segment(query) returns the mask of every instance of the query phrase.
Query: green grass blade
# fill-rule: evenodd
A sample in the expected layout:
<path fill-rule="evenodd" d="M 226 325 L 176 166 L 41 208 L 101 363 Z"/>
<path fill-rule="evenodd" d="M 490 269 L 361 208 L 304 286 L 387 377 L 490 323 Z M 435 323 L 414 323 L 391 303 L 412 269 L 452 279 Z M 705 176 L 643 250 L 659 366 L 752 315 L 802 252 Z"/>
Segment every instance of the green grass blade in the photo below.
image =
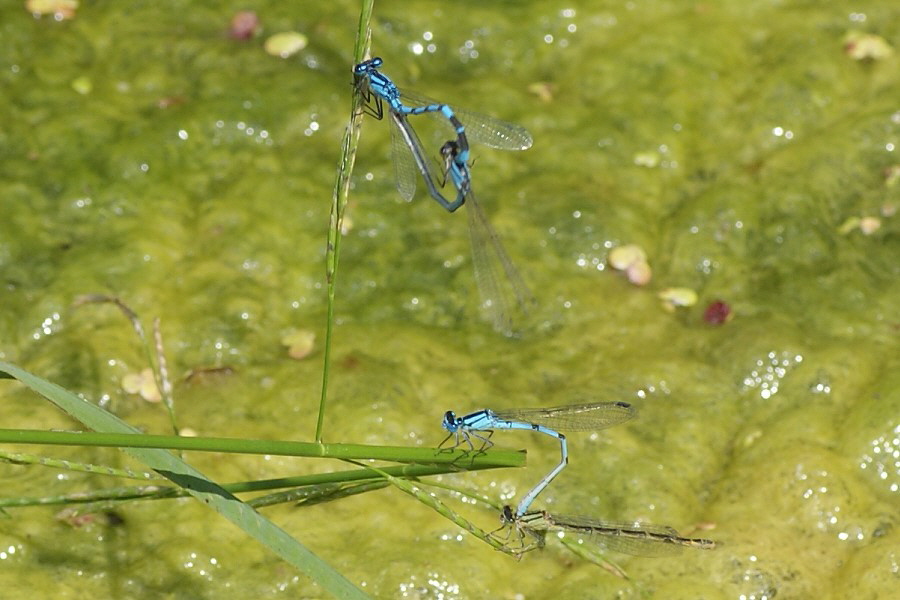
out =
<path fill-rule="evenodd" d="M 495 549 L 508 554 L 515 555 L 515 551 L 502 542 L 490 533 L 483 530 L 451 509 L 437 498 L 418 487 L 415 482 L 395 477 L 377 468 L 372 468 L 384 477 L 395 487 L 430 507 L 449 520 L 491 546 Z"/>
<path fill-rule="evenodd" d="M 322 388 L 315 435 L 316 442 L 322 440 L 330 366 L 331 344 L 333 332 L 336 279 L 338 267 L 344 215 L 349 196 L 350 180 L 355 160 L 363 114 L 362 109 L 363 100 L 359 91 L 355 89 L 353 97 L 351 116 L 342 141 L 340 162 L 333 192 L 329 227 L 327 237 L 326 261 L 327 309 Z M 361 62 L 368 50 L 370 38 L 370 23 L 374 0 L 363 0 L 354 52 L 354 64 Z"/>
<path fill-rule="evenodd" d="M 379 490 L 390 485 L 388 481 L 378 480 L 359 483 L 355 482 L 350 484 L 338 483 L 326 484 L 293 489 L 266 495 L 249 500 L 248 504 L 257 509 L 278 504 L 291 503 L 297 506 L 308 506 L 336 500 L 367 492 Z"/>
<path fill-rule="evenodd" d="M 525 456 L 523 452 L 497 450 L 473 455 L 462 450 L 443 451 L 432 448 L 381 446 L 336 443 L 331 444 L 291 441 L 206 437 L 188 437 L 144 434 L 130 428 L 135 433 L 74 432 L 14 429 L 0 429 L 0 443 L 60 445 L 205 451 L 228 453 L 260 454 L 317 458 L 354 459 L 373 459 L 408 463 L 453 465 L 458 470 L 475 468 L 524 466 Z"/>
<path fill-rule="evenodd" d="M 297 488 L 301 490 L 306 488 L 333 484 L 342 485 L 357 482 L 370 482 L 384 479 L 380 473 L 387 473 L 393 477 L 415 478 L 450 473 L 456 470 L 446 466 L 422 465 L 385 466 L 377 471 L 367 468 L 307 475 L 221 484 L 222 488 L 233 494 L 288 488 Z M 167 499 L 187 496 L 188 492 L 179 488 L 156 485 L 142 485 L 138 486 L 124 486 L 44 497 L 26 497 L 0 498 L 0 509 L 36 505 L 62 505 L 73 504 Z M 490 467 L 476 465 L 470 470 L 476 470 Z M 98 474 L 113 474 L 103 472 L 104 467 L 100 467 Z"/>
<path fill-rule="evenodd" d="M 135 500 L 157 499 L 185 497 L 189 495 L 187 491 L 175 487 L 154 485 L 109 488 L 49 496 L 0 498 L 0 509 L 14 508 L 29 506 L 66 506 L 71 507 L 87 504 L 109 506 Z"/>
<path fill-rule="evenodd" d="M 365 594 L 339 573 L 280 528 L 224 489 L 205 477 L 198 471 L 167 451 L 157 449 L 129 448 L 126 452 L 185 489 L 196 498 L 214 509 L 278 555 L 315 581 L 331 594 L 339 598 L 367 598 Z M 137 435 L 138 431 L 117 417 L 82 399 L 61 387 L 5 362 L 0 362 L 0 369 L 44 397 L 87 426 L 98 431 Z"/>
<path fill-rule="evenodd" d="M 61 459 L 55 459 L 37 455 L 0 451 L 0 461 L 20 465 L 39 465 L 51 468 L 76 472 L 83 472 L 129 479 L 137 479 L 147 481 L 163 481 L 164 479 L 152 472 L 138 472 L 128 469 L 116 468 L 103 465 L 97 465 Z"/>

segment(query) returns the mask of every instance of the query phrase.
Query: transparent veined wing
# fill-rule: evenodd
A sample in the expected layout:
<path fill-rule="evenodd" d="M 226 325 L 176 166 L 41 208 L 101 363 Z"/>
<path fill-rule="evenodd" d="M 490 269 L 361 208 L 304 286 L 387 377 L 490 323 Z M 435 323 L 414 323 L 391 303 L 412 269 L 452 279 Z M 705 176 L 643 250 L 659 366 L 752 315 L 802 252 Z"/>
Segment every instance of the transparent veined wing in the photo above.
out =
<path fill-rule="evenodd" d="M 528 149 L 533 145 L 533 139 L 530 133 L 522 126 L 505 121 L 447 103 L 458 117 L 465 127 L 465 133 L 469 140 L 492 148 L 515 151 Z M 416 93 L 408 92 L 404 90 L 401 94 L 400 101 L 411 107 L 439 106 L 446 104 Z M 430 111 L 429 114 L 441 121 L 452 130 L 450 123 L 440 111 Z"/>

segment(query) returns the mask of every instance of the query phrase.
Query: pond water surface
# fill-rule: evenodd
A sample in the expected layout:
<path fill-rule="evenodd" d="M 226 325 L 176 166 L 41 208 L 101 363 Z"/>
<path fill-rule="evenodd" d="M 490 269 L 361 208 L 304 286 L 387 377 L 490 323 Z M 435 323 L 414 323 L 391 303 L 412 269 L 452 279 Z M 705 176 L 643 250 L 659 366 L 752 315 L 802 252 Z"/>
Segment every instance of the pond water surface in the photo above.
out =
<path fill-rule="evenodd" d="M 312 507 L 266 509 L 267 515 L 376 598 L 889 598 L 900 583 L 900 246 L 898 232 L 900 119 L 898 54 L 860 60 L 848 51 L 847 34 L 855 30 L 900 47 L 900 15 L 893 0 L 846 3 L 772 2 L 412 2 L 376 4 L 371 45 L 393 79 L 420 92 L 522 124 L 535 136 L 533 149 L 517 153 L 475 147 L 472 169 L 479 198 L 538 302 L 520 338 L 498 336 L 479 315 L 464 213 L 447 214 L 422 192 L 409 204 L 395 192 L 388 123 L 364 120 L 339 271 L 327 441 L 429 447 L 440 443 L 443 412 L 623 400 L 638 406 L 639 418 L 605 432 L 570 434 L 570 465 L 534 505 L 556 512 L 671 525 L 683 533 L 719 541 L 715 551 L 688 550 L 675 559 L 605 555 L 631 577 L 620 579 L 555 542 L 515 562 L 393 488 Z M 147 366 L 129 324 L 112 305 L 73 306 L 80 294 L 110 294 L 124 300 L 147 325 L 160 318 L 181 424 L 204 436 L 311 440 L 316 423 L 325 317 L 324 256 L 331 194 L 347 117 L 358 6 L 350 2 L 283 3 L 83 2 L 72 20 L 35 19 L 17 2 L 0 9 L 2 115 L 0 177 L 0 357 L 96 400 L 147 432 L 168 433 L 165 410 L 123 390 L 122 378 Z M 194 501 L 141 502 L 117 508 L 120 524 L 61 522 L 52 508 L 14 509 L 0 524 L 0 587 L 9 597 L 222 598 L 323 597 L 321 589 Z M 527 433 L 496 432 L 495 444 L 529 450 L 527 469 L 443 476 L 441 482 L 513 503 L 559 460 L 556 441 Z M 347 468 L 341 464 L 299 459 L 188 454 L 186 459 L 217 481 L 238 481 Z M 3 464 L 4 496 L 42 496 L 116 485 L 106 478 Z M 75 424 L 17 384 L 1 385 L 4 428 L 75 428 Z M 653 278 L 641 287 L 607 266 L 609 251 L 626 243 L 644 248 Z M 282 30 L 303 32 L 309 46 L 285 60 L 265 53 L 263 40 Z M 232 15 L 250 6 L 263 23 L 259 37 L 240 42 L 226 35 Z M 47 455 L 110 465 L 127 464 L 117 451 L 54 448 Z M 280 340 L 299 328 L 317 333 L 311 357 L 290 359 Z M 443 501 L 488 530 L 497 524 L 496 513 L 438 491 Z M 657 294 L 671 286 L 696 291 L 697 304 L 667 311 Z M 731 312 L 723 324 L 704 321 L 705 309 L 720 300 Z M 183 375 L 219 366 L 230 369 L 187 378 Z M 420 136 L 433 139 L 424 118 Z"/>

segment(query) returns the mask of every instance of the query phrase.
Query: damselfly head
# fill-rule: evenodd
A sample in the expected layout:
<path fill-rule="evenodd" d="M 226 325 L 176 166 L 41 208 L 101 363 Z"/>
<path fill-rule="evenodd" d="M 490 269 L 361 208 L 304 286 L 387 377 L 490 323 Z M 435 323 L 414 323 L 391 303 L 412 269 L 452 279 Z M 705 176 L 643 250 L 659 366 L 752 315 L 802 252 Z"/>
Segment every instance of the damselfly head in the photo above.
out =
<path fill-rule="evenodd" d="M 355 75 L 363 76 L 368 74 L 375 69 L 379 68 L 383 64 L 383 60 L 379 57 L 374 57 L 374 58 L 364 61 L 356 65 L 353 70 Z"/>
<path fill-rule="evenodd" d="M 457 142 L 453 140 L 451 140 L 444 143 L 441 148 L 440 151 L 441 156 L 447 161 L 454 159 L 459 152 L 459 146 Z"/>
<path fill-rule="evenodd" d="M 442 423 L 443 428 L 452 433 L 456 432 L 458 428 L 458 424 L 457 419 L 453 411 L 447 411 L 444 416 Z"/>

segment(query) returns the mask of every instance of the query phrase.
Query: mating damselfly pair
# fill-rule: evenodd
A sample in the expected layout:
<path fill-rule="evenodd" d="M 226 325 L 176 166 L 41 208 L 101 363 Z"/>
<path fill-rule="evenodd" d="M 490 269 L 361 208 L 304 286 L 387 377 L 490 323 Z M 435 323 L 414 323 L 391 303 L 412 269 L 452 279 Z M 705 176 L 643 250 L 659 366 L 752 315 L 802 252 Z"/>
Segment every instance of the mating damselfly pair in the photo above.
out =
<path fill-rule="evenodd" d="M 406 200 L 411 200 L 415 194 L 417 176 L 421 176 L 431 197 L 450 213 L 466 204 L 475 278 L 483 308 L 496 331 L 508 336 L 517 333 L 516 314 L 527 313 L 534 301 L 530 292 L 504 248 L 497 233 L 490 224 L 474 193 L 471 176 L 469 139 L 490 147 L 507 150 L 524 150 L 532 146 L 532 137 L 525 128 L 478 113 L 458 108 L 401 90 L 379 70 L 384 60 L 376 57 L 354 66 L 355 85 L 364 98 L 366 112 L 378 119 L 383 119 L 386 110 L 391 123 L 392 155 L 398 192 Z M 434 153 L 427 151 L 410 122 L 410 116 L 431 115 L 448 125 L 456 137 L 447 141 Z M 449 181 L 455 190 L 452 199 L 447 199 L 441 191 Z M 440 163 L 434 159 L 435 153 L 441 157 Z"/>
<path fill-rule="evenodd" d="M 568 447 L 565 435 L 558 431 L 591 431 L 604 429 L 628 421 L 636 415 L 635 407 L 626 402 L 605 402 L 569 405 L 547 408 L 497 410 L 483 409 L 458 418 L 452 410 L 445 413 L 442 425 L 449 433 L 441 445 L 451 437 L 455 437 L 456 446 L 465 443 L 474 451 L 473 437 L 482 442 L 479 451 L 494 445 L 490 439 L 494 430 L 503 429 L 533 431 L 557 438 L 560 443 L 561 461 L 524 496 L 515 510 L 505 505 L 501 514 L 502 528 L 515 531 L 518 546 L 512 549 L 517 553 L 523 553 L 543 545 L 546 532 L 566 532 L 586 537 L 599 545 L 615 551 L 642 556 L 664 556 L 676 553 L 683 547 L 710 549 L 715 547 L 715 542 L 704 539 L 682 537 L 672 527 L 609 521 L 582 516 L 555 515 L 545 511 L 528 511 L 531 505 L 537 497 L 568 464 Z"/>

